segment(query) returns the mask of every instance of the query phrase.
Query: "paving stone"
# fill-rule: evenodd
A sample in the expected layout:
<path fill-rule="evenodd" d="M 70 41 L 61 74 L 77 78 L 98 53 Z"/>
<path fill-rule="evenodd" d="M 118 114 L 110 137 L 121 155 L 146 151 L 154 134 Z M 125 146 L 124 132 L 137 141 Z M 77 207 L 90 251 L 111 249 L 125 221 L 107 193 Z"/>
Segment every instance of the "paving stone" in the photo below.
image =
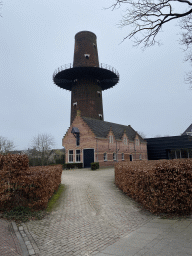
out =
<path fill-rule="evenodd" d="M 33 249 L 30 249 L 29 251 L 29 255 L 35 255 L 35 253 Z"/>
<path fill-rule="evenodd" d="M 128 256 L 137 255 L 159 255 L 163 249 L 163 245 L 160 244 L 161 240 L 170 238 L 167 234 L 171 235 L 174 230 L 179 229 L 181 234 L 186 230 L 186 236 L 191 234 L 190 221 L 186 222 L 173 221 L 161 219 L 140 208 L 139 204 L 124 194 L 121 190 L 117 189 L 114 183 L 114 169 L 101 170 L 94 172 L 87 169 L 70 171 L 63 171 L 62 178 L 62 183 L 65 184 L 66 190 L 62 196 L 60 204 L 52 213 L 42 220 L 29 221 L 22 225 L 27 236 L 36 254 L 40 256 L 71 256 L 82 255 L 86 256 L 98 255 L 96 256 L 111 255 L 124 255 Z M 190 250 L 190 240 L 186 248 L 186 252 Z M 118 249 L 120 244 L 121 249 L 118 253 Z M 165 243 L 164 246 L 169 246 Z"/>

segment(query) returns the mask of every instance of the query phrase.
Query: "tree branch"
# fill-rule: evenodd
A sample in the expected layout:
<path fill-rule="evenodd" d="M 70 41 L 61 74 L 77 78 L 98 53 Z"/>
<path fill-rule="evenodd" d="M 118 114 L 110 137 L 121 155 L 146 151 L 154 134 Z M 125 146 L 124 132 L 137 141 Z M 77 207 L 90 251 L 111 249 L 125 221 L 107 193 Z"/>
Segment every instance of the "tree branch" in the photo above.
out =
<path fill-rule="evenodd" d="M 155 39 L 157 35 L 161 29 L 163 25 L 175 19 L 179 19 L 187 16 L 192 13 L 192 8 L 186 11 L 181 13 L 177 12 L 173 13 L 172 10 L 172 3 L 178 2 L 183 4 L 187 4 L 188 7 L 192 5 L 191 1 L 185 0 L 165 0 L 167 1 L 161 0 L 157 0 L 152 2 L 151 0 L 116 0 L 112 7 L 113 11 L 116 7 L 120 7 L 123 3 L 128 5 L 128 8 L 126 10 L 127 14 L 122 17 L 122 21 L 119 25 L 122 27 L 132 25 L 134 28 L 123 40 L 134 37 L 134 41 L 136 45 L 144 43 L 144 48 L 152 45 L 158 42 Z M 141 39 L 135 38 L 136 34 L 141 35 Z"/>

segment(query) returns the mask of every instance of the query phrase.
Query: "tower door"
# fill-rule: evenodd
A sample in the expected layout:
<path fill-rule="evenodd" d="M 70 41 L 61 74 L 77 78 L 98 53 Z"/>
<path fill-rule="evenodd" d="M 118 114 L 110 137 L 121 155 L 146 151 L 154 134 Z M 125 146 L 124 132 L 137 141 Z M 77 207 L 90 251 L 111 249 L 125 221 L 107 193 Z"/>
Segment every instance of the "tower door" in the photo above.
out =
<path fill-rule="evenodd" d="M 91 167 L 91 163 L 94 162 L 94 149 L 84 149 L 83 152 L 83 156 L 84 168 L 89 168 Z"/>

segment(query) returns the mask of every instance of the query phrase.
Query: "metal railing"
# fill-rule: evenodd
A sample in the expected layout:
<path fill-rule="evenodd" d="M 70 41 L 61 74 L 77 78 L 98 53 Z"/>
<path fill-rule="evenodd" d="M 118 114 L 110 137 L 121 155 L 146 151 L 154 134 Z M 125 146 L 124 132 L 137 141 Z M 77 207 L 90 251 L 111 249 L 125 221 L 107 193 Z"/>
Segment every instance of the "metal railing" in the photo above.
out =
<path fill-rule="evenodd" d="M 63 65 L 56 69 L 53 74 L 53 78 L 57 75 L 55 74 L 59 74 L 58 73 L 67 69 L 73 68 L 73 64 L 72 63 L 68 63 L 68 64 Z M 111 71 L 117 75 L 119 78 L 119 74 L 117 70 L 111 66 L 107 64 L 101 63 L 99 64 L 99 68 L 106 69 Z"/>

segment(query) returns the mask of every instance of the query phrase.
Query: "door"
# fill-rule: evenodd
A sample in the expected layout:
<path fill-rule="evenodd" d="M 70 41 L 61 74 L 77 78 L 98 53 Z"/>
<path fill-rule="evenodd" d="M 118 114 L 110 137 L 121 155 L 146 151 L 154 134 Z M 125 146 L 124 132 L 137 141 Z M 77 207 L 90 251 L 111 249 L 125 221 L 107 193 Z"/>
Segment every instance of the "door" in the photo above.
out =
<path fill-rule="evenodd" d="M 91 163 L 94 162 L 94 149 L 84 149 L 83 152 L 83 156 L 84 168 L 89 168 L 91 167 Z"/>

